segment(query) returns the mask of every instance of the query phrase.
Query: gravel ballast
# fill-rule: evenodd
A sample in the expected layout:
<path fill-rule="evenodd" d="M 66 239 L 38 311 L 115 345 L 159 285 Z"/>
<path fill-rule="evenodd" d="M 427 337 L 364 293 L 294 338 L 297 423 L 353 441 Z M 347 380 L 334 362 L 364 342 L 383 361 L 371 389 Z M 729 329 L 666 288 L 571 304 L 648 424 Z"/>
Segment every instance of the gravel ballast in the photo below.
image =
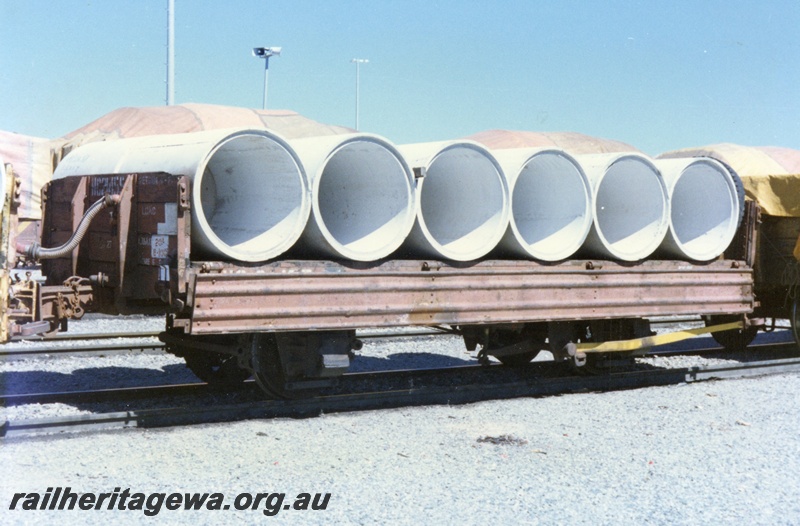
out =
<path fill-rule="evenodd" d="M 12 439 L 0 443 L 0 461 L 4 474 L 0 490 L 0 524 L 137 524 L 155 519 L 158 524 L 263 523 L 320 524 L 799 524 L 800 516 L 800 374 L 758 378 L 698 383 L 607 393 L 586 393 L 544 398 L 492 401 L 460 406 L 438 406 L 329 415 L 301 420 L 278 419 L 179 428 Z M 222 492 L 231 510 L 171 511 L 163 507 L 154 518 L 134 510 L 50 511 L 8 510 L 13 494 L 68 486 L 75 492 L 108 492 L 130 488 L 131 493 Z M 114 372 L 120 378 L 186 375 L 175 357 L 138 355 L 134 357 L 68 358 L 48 362 L 49 378 L 67 382 L 75 370 L 88 379 Z M 332 494 L 326 510 L 280 510 L 274 518 L 263 515 L 262 510 L 235 511 L 232 504 L 238 493 L 285 492 L 288 504 L 301 492 Z M 423 357 L 426 362 L 459 363 L 473 360 L 454 340 L 426 340 L 426 349 L 439 358 Z M 362 351 L 378 365 L 381 358 L 400 363 L 414 355 L 414 345 L 369 344 Z M 44 371 L 43 361 L 2 364 L 2 375 L 36 380 L 36 367 Z M 36 418 L 34 406 L 4 409 L 7 418 Z"/>

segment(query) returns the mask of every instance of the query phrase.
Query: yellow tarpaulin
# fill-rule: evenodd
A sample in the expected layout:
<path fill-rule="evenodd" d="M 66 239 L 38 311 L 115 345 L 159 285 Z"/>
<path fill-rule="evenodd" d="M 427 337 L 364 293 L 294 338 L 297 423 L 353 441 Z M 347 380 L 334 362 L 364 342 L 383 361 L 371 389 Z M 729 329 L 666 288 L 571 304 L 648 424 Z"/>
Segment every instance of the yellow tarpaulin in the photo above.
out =
<path fill-rule="evenodd" d="M 795 247 L 793 253 L 794 257 L 799 261 L 800 261 L 800 236 L 799 236 Z"/>
<path fill-rule="evenodd" d="M 705 156 L 714 158 L 730 166 L 742 179 L 747 197 L 758 202 L 765 214 L 781 217 L 800 217 L 800 151 L 787 148 L 769 147 L 751 147 L 725 143 L 701 147 L 683 149 L 661 154 L 658 158 L 671 158 Z"/>

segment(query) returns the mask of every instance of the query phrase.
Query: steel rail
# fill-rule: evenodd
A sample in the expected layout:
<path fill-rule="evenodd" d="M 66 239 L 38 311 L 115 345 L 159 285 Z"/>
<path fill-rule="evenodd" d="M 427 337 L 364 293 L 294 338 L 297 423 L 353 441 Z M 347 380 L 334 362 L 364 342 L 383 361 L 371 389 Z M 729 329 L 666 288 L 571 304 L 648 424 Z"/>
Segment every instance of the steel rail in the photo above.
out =
<path fill-rule="evenodd" d="M 66 332 L 48 336 L 34 336 L 25 338 L 26 341 L 47 343 L 52 342 L 111 339 L 122 338 L 157 338 L 161 331 L 134 331 L 130 332 L 116 332 L 74 333 Z M 359 331 L 359 338 L 368 338 L 373 339 L 409 336 L 428 336 L 446 334 L 451 334 L 449 330 L 433 330 L 413 329 L 403 332 L 377 332 L 368 330 Z M 661 326 L 692 322 L 703 323 L 699 316 L 687 317 L 656 319 L 651 319 L 651 325 Z M 5 352 L 0 349 L 0 353 Z"/>
<path fill-rule="evenodd" d="M 161 331 L 132 331 L 130 332 L 103 332 L 85 333 L 63 332 L 52 335 L 41 335 L 26 337 L 26 341 L 47 342 L 125 338 L 157 338 Z M 360 338 L 384 338 L 396 336 L 423 336 L 445 334 L 451 332 L 446 330 L 434 330 L 410 329 L 405 332 L 377 332 L 367 329 L 358 333 Z M 701 316 L 683 316 L 677 317 L 662 316 L 650 318 L 651 324 L 660 326 L 694 322 L 702 323 Z"/>
<path fill-rule="evenodd" d="M 118 332 L 74 333 L 66 332 L 48 336 L 37 336 L 26 338 L 27 341 L 46 342 L 124 338 L 156 338 L 161 331 L 132 331 L 130 332 Z M 410 328 L 403 332 L 377 332 L 367 329 L 358 332 L 359 338 L 389 338 L 399 336 L 426 336 L 452 333 L 447 330 L 430 330 Z M 701 316 L 655 316 L 649 318 L 651 326 L 668 326 L 685 323 L 704 323 Z M 776 328 L 790 329 L 790 325 L 776 325 Z"/>
<path fill-rule="evenodd" d="M 151 385 L 131 387 L 100 389 L 44 393 L 6 394 L 0 394 L 0 406 L 17 406 L 29 404 L 39 404 L 62 403 L 68 404 L 109 402 L 122 401 L 132 401 L 141 399 L 188 395 L 194 396 L 208 393 L 211 389 L 207 384 L 200 382 L 195 383 L 160 385 Z"/>
<path fill-rule="evenodd" d="M 262 399 L 267 395 L 257 387 L 254 379 L 249 379 L 239 385 L 220 388 L 199 381 L 194 383 L 155 385 L 56 392 L 13 394 L 0 394 L 0 406 L 16 406 L 30 404 L 64 403 L 68 404 L 89 403 L 124 402 L 152 398 L 162 398 L 172 396 L 198 396 L 212 394 L 237 394 L 251 392 Z M 471 364 L 434 368 L 402 369 L 348 373 L 338 378 L 346 386 L 342 389 L 351 388 L 359 383 L 364 384 L 385 381 L 401 382 L 413 378 L 451 375 L 461 373 L 485 373 L 489 370 L 497 371 L 501 370 L 510 371 L 497 362 L 488 366 L 475 363 Z M 529 366 L 527 370 L 556 366 L 555 362 L 538 362 Z"/>
<path fill-rule="evenodd" d="M 770 349 L 780 349 L 781 351 L 792 352 L 797 349 L 797 344 L 793 340 L 789 341 L 758 343 L 751 343 L 744 349 L 737 351 L 729 351 L 717 344 L 713 346 L 694 349 L 660 349 L 656 347 L 641 355 L 635 355 L 639 358 L 673 356 L 691 356 L 716 353 L 720 353 L 724 356 L 713 356 L 716 357 L 728 357 L 733 358 L 741 354 L 750 351 L 760 352 Z M 685 340 L 676 343 L 679 345 L 691 340 Z"/>
<path fill-rule="evenodd" d="M 31 341 L 52 342 L 63 341 L 86 340 L 121 338 L 140 338 L 157 337 L 161 331 L 136 331 L 126 332 L 102 332 L 88 333 L 62 332 L 51 335 L 29 337 L 25 339 Z"/>
<path fill-rule="evenodd" d="M 144 343 L 130 343 L 126 342 L 116 343 L 109 343 L 90 343 L 86 345 L 75 345 L 67 347 L 35 347 L 31 346 L 0 349 L 0 361 L 13 361 L 34 358 L 38 359 L 56 356 L 101 356 L 109 354 L 126 354 L 164 351 L 164 344 L 160 342 Z"/>
<path fill-rule="evenodd" d="M 267 418 L 313 416 L 325 413 L 344 412 L 424 405 L 456 405 L 488 400 L 543 396 L 583 392 L 621 390 L 713 380 L 800 373 L 800 357 L 738 364 L 612 373 L 604 375 L 520 379 L 512 382 L 490 383 L 473 383 L 468 385 L 415 387 L 378 392 L 336 395 L 300 400 L 276 401 L 272 400 L 208 406 L 160 408 L 31 420 L 9 421 L 0 424 L 0 436 L 6 439 L 44 433 L 72 431 L 95 431 L 112 429 L 169 427 Z"/>
<path fill-rule="evenodd" d="M 36 358 L 47 358 L 55 356 L 100 356 L 108 354 L 124 354 L 144 352 L 164 352 L 165 345 L 161 342 L 143 343 L 90 343 L 80 345 L 72 345 L 67 347 L 32 346 L 4 348 L 0 347 L 0 361 L 12 361 Z M 448 335 L 447 331 L 418 331 L 414 332 L 394 333 L 366 333 L 357 337 L 364 339 L 384 339 L 406 337 L 418 337 Z M 108 336 L 108 338 L 140 338 L 157 336 L 159 333 L 143 333 L 139 334 L 130 333 L 120 336 Z M 91 342 L 91 338 L 75 338 L 75 341 L 84 340 Z M 44 339 L 39 341 L 46 342 L 59 340 Z"/>

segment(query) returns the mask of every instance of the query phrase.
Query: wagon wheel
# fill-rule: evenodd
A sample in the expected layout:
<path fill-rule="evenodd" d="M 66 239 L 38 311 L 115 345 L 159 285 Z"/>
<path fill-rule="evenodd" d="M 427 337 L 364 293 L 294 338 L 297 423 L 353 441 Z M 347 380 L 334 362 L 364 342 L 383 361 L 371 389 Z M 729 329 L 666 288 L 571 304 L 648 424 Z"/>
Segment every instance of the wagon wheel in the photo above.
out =
<path fill-rule="evenodd" d="M 527 352 L 519 354 L 496 357 L 503 365 L 513 367 L 521 367 L 531 362 L 540 352 L 539 350 L 535 351 Z"/>
<path fill-rule="evenodd" d="M 742 329 L 737 329 L 712 333 L 712 338 L 727 351 L 732 352 L 745 350 L 750 343 L 754 340 L 758 332 L 758 328 L 752 326 Z M 706 327 L 710 326 L 734 322 L 739 320 L 740 318 L 736 316 L 716 315 L 710 316 L 702 316 Z"/>
<path fill-rule="evenodd" d="M 521 333 L 501 330 L 493 331 L 487 352 L 491 355 L 491 349 L 496 349 L 516 344 L 523 340 L 531 340 L 531 346 L 539 346 L 533 350 L 511 355 L 495 356 L 496 359 L 506 366 L 513 367 L 521 367 L 529 363 L 538 356 L 545 344 L 546 335 L 537 333 L 532 326 L 526 326 Z"/>
<path fill-rule="evenodd" d="M 318 391 L 311 389 L 287 389 L 287 379 L 283 368 L 281 356 L 275 336 L 271 334 L 255 333 L 252 337 L 252 357 L 253 375 L 258 385 L 271 397 L 277 399 L 298 399 L 311 397 L 316 395 Z"/>
<path fill-rule="evenodd" d="M 198 378 L 214 387 L 232 387 L 242 383 L 251 376 L 250 372 L 239 367 L 237 357 L 227 354 L 188 348 L 182 351 L 187 366 Z"/>

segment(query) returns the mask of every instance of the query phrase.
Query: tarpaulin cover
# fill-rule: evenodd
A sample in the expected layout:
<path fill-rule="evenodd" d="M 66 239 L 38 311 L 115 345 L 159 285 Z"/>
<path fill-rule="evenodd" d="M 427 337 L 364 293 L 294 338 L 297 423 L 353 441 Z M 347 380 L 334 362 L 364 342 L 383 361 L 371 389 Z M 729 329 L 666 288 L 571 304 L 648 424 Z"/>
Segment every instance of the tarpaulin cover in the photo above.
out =
<path fill-rule="evenodd" d="M 118 109 L 64 136 L 55 149 L 57 161 L 76 147 L 89 142 L 152 135 L 184 133 L 227 128 L 264 128 L 277 133 L 288 139 L 349 133 L 355 131 L 345 127 L 322 124 L 289 110 L 261 110 L 237 107 L 190 103 L 177 105 L 153 107 L 127 107 Z"/>
<path fill-rule="evenodd" d="M 574 132 L 542 132 L 503 130 L 495 129 L 476 133 L 465 138 L 478 142 L 491 149 L 501 149 L 539 147 L 560 148 L 573 155 L 583 154 L 629 152 L 635 152 L 642 153 L 638 149 L 628 144 L 619 141 L 594 137 Z"/>
<path fill-rule="evenodd" d="M 184 133 L 215 129 L 244 127 L 269 129 L 289 139 L 304 137 L 349 133 L 355 130 L 344 127 L 321 124 L 289 110 L 261 110 L 205 104 L 183 104 L 171 106 L 151 107 L 125 107 L 111 112 L 59 139 L 49 140 L 0 131 L 0 154 L 21 178 L 22 186 L 21 204 L 19 211 L 19 218 L 35 220 L 41 219 L 40 193 L 42 186 L 51 180 L 54 168 L 65 155 L 82 144 L 90 142 L 148 135 Z"/>
<path fill-rule="evenodd" d="M 747 197 L 758 202 L 765 214 L 782 217 L 800 217 L 800 150 L 776 147 L 750 147 L 727 143 L 677 150 L 661 154 L 658 158 L 672 158 L 706 156 L 716 159 L 730 166 L 742 179 Z"/>

